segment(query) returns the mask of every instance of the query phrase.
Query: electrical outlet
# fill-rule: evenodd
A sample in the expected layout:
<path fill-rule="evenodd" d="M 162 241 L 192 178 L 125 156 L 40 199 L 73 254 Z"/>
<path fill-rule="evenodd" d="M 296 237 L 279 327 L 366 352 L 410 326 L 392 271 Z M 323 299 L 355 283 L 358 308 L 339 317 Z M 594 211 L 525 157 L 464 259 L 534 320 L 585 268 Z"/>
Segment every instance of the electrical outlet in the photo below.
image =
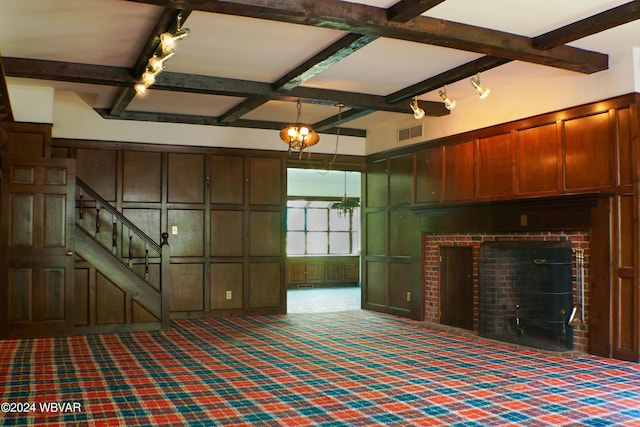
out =
<path fill-rule="evenodd" d="M 172 230 L 172 235 L 177 235 L 178 233 L 178 227 L 174 225 L 173 227 L 172 225 L 171 232 Z"/>
<path fill-rule="evenodd" d="M 406 297 L 408 302 L 412 301 L 411 300 L 411 292 L 407 292 L 407 297 Z"/>
<path fill-rule="evenodd" d="M 232 291 L 228 290 L 227 292 L 226 290 L 226 298 L 227 300 L 231 300 L 232 298 Z"/>

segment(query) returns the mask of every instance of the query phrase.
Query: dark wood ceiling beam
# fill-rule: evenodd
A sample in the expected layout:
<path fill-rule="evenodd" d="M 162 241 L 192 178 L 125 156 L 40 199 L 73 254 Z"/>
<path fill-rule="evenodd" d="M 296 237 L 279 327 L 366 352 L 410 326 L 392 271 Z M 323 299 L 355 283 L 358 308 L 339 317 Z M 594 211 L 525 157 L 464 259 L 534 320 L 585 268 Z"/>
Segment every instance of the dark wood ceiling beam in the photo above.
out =
<path fill-rule="evenodd" d="M 235 106 L 230 109 L 221 115 L 218 119 L 221 123 L 230 123 L 235 121 L 247 113 L 265 104 L 270 99 L 266 98 L 249 98 Z"/>
<path fill-rule="evenodd" d="M 386 101 L 392 104 L 413 98 L 415 96 L 435 90 L 444 86 L 473 76 L 480 72 L 483 72 L 512 61 L 507 59 L 486 56 L 457 67 L 393 93 L 386 96 Z"/>
<path fill-rule="evenodd" d="M 74 63 L 55 61 L 20 58 L 7 57 L 3 58 L 6 76 L 28 78 L 45 80 L 62 81 L 92 84 L 124 87 L 133 85 L 136 80 L 127 68 Z"/>
<path fill-rule="evenodd" d="M 299 87 L 287 92 L 274 91 L 269 83 L 226 78 L 167 72 L 163 72 L 158 77 L 152 89 L 247 98 L 269 99 L 293 102 L 297 101 L 327 105 L 342 103 L 347 107 L 381 111 L 404 112 L 404 108 L 387 102 L 384 96 L 307 87 Z M 136 81 L 126 68 L 30 59 L 4 57 L 4 67 L 6 76 L 83 83 L 112 86 L 130 86 Z M 433 102 L 429 111 L 438 116 L 447 114 L 446 109 L 440 109 L 440 103 Z"/>
<path fill-rule="evenodd" d="M 532 40 L 532 47 L 539 49 L 549 49 L 607 30 L 620 25 L 640 19 L 640 0 L 635 0 L 630 2 L 603 12 L 535 37 Z"/>
<path fill-rule="evenodd" d="M 277 0 L 237 0 L 233 1 L 209 0 L 128 0 L 143 3 L 156 4 L 169 7 L 235 15 L 332 29 L 368 35 L 398 39 L 439 46 L 521 61 L 584 73 L 594 73 L 608 68 L 608 55 L 563 45 L 547 50 L 533 48 L 531 38 L 494 30 L 423 16 L 419 16 L 405 23 L 392 22 L 387 19 L 387 9 L 336 0 L 327 0 L 312 2 L 300 2 Z"/>
<path fill-rule="evenodd" d="M 430 9 L 445 1 L 446 0 L 401 0 L 396 3 L 387 9 L 387 20 L 394 22 L 406 22 L 420 15 Z"/>
<path fill-rule="evenodd" d="M 106 119 L 127 120 L 136 121 L 166 123 L 176 123 L 200 125 L 237 127 L 258 129 L 279 130 L 289 123 L 251 120 L 238 120 L 228 123 L 223 123 L 217 117 L 190 115 L 163 113 L 132 111 L 125 111 L 119 116 L 111 116 L 108 109 L 95 109 L 96 112 Z M 341 128 L 340 133 L 347 136 L 366 137 L 366 131 L 361 129 Z"/>
<path fill-rule="evenodd" d="M 149 60 L 159 48 L 160 40 L 160 35 L 165 32 L 174 32 L 177 27 L 177 20 L 179 16 L 183 24 L 192 11 L 186 10 L 170 8 L 165 8 L 148 38 L 134 65 L 131 70 L 132 75 L 139 79 L 146 68 Z M 114 99 L 111 108 L 111 114 L 117 116 L 123 112 L 136 96 L 136 92 L 132 84 L 121 89 Z"/>
<path fill-rule="evenodd" d="M 406 108 L 388 103 L 383 96 L 300 86 L 287 92 L 274 91 L 269 83 L 198 75 L 164 72 L 158 76 L 153 89 L 239 97 L 246 98 L 263 98 L 282 101 L 310 103 L 325 105 L 334 105 L 340 102 L 347 107 L 382 111 L 405 112 Z M 447 110 L 438 102 L 425 102 L 425 110 L 429 115 L 440 116 L 448 114 Z"/>
<path fill-rule="evenodd" d="M 336 63 L 370 43 L 379 37 L 373 36 L 351 33 L 346 35 L 289 72 L 284 76 L 272 84 L 274 90 L 290 90 L 294 88 L 330 67 Z"/>
<path fill-rule="evenodd" d="M 350 109 L 345 111 L 313 124 L 312 123 L 312 127 L 318 132 L 324 132 L 332 129 L 336 129 L 339 125 L 342 129 L 343 124 L 356 119 L 367 115 L 374 112 L 374 110 Z"/>

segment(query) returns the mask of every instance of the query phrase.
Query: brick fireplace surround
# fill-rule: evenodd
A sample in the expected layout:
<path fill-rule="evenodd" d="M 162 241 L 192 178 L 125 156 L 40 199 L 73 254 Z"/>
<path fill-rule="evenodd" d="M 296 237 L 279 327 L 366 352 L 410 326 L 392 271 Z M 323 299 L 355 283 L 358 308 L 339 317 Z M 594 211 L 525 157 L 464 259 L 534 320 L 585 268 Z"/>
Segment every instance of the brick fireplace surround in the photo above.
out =
<path fill-rule="evenodd" d="M 573 340 L 574 353 L 587 353 L 588 347 L 588 332 L 590 297 L 590 236 L 588 230 L 565 232 L 561 231 L 547 232 L 507 233 L 495 234 L 473 233 L 423 233 L 424 251 L 424 272 L 425 322 L 440 324 L 440 304 L 439 299 L 440 277 L 440 246 L 461 246 L 472 247 L 473 252 L 474 320 L 473 333 L 478 334 L 478 254 L 481 243 L 489 241 L 570 241 L 574 248 L 582 248 L 584 252 L 584 291 L 585 299 L 583 308 L 585 313 L 585 325 L 574 329 Z M 575 280 L 577 276 L 575 255 L 572 264 L 574 303 L 577 304 L 577 284 Z"/>

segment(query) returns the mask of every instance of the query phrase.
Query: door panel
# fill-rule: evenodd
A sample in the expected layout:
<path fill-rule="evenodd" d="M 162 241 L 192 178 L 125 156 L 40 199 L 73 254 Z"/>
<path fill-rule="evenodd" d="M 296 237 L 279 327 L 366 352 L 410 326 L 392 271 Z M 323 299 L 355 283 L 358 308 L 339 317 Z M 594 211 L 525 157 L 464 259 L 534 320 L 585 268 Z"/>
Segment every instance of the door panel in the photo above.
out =
<path fill-rule="evenodd" d="M 0 300 L 0 336 L 25 337 L 67 334 L 73 326 L 73 280 L 74 276 L 73 239 L 73 227 L 75 196 L 75 159 L 20 158 L 7 158 L 5 165 L 6 177 L 2 181 L 2 206 L 6 209 L 0 225 L 2 232 L 2 254 Z"/>
<path fill-rule="evenodd" d="M 440 292 L 441 323 L 452 326 L 472 330 L 473 328 L 473 253 L 471 247 L 441 247 Z"/>

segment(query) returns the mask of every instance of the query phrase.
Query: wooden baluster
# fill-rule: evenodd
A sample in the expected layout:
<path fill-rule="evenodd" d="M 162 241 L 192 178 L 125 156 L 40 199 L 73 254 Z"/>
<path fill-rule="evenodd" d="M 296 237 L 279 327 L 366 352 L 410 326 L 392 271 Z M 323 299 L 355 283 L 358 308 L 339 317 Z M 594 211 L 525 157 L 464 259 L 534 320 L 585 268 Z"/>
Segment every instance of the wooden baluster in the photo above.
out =
<path fill-rule="evenodd" d="M 117 255 L 117 220 L 115 216 L 113 216 L 112 223 L 113 227 L 112 228 L 112 252 Z"/>
<path fill-rule="evenodd" d="M 97 236 L 100 232 L 100 216 L 99 218 L 100 212 L 100 205 L 97 201 L 96 203 L 96 211 L 95 230 L 95 236 L 97 239 Z"/>
<path fill-rule="evenodd" d="M 129 238 L 128 257 L 128 264 L 131 269 L 133 266 L 132 244 L 133 234 L 131 228 L 130 230 L 129 228 Z"/>
<path fill-rule="evenodd" d="M 79 191 L 79 219 L 82 220 L 83 218 L 83 201 L 84 203 L 83 196 L 84 196 L 82 188 L 80 188 Z"/>
<path fill-rule="evenodd" d="M 149 248 L 148 250 L 147 245 L 145 242 L 145 269 L 144 276 L 147 281 L 149 278 Z"/>

